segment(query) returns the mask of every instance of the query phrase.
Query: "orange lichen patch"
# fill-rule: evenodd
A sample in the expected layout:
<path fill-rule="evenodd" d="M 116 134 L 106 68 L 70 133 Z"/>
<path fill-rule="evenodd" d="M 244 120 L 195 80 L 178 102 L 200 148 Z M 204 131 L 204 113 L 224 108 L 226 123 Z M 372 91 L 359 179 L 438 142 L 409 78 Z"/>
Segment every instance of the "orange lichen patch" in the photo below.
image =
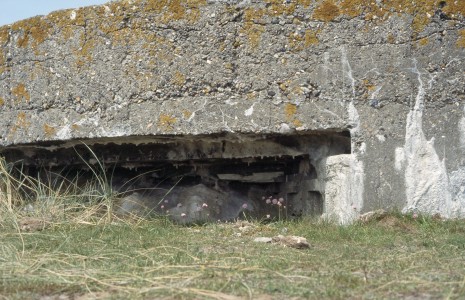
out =
<path fill-rule="evenodd" d="M 313 0 L 297 0 L 297 4 L 301 5 L 305 7 L 309 7 L 312 1 Z"/>
<path fill-rule="evenodd" d="M 443 9 L 444 12 L 452 17 L 457 17 L 458 13 L 459 14 L 465 17 L 465 1 L 461 0 L 448 0 L 447 2 L 446 0 L 446 5 Z"/>
<path fill-rule="evenodd" d="M 285 109 L 285 115 L 287 120 L 289 121 L 293 120 L 295 115 L 297 111 L 297 106 L 295 104 L 287 103 L 286 102 Z"/>
<path fill-rule="evenodd" d="M 288 15 L 292 14 L 295 10 L 297 5 L 293 2 L 287 3 L 283 3 L 283 1 L 281 0 L 266 0 L 264 1 L 267 5 L 267 15 L 275 16 L 282 15 Z"/>
<path fill-rule="evenodd" d="M 172 83 L 178 86 L 183 86 L 185 84 L 186 80 L 186 78 L 184 74 L 178 71 L 176 71 L 171 80 Z"/>
<path fill-rule="evenodd" d="M 265 14 L 265 9 L 246 8 L 244 12 L 244 24 L 240 32 L 244 34 L 248 37 L 248 42 L 250 46 L 253 50 L 257 48 L 261 41 L 261 35 L 265 30 L 263 25 L 257 24 Z"/>
<path fill-rule="evenodd" d="M 77 124 L 72 124 L 71 127 L 72 130 L 79 130 L 80 128 L 81 127 Z"/>
<path fill-rule="evenodd" d="M 366 79 L 365 79 L 361 81 L 363 82 L 362 83 L 368 91 L 374 91 L 376 88 L 377 87 L 373 84 L 372 84 L 370 80 Z"/>
<path fill-rule="evenodd" d="M 289 44 L 290 48 L 296 51 L 300 51 L 310 47 L 310 46 L 318 44 L 319 42 L 317 35 L 319 31 L 314 31 L 309 29 L 308 28 L 303 35 L 296 33 L 292 33 L 289 37 Z"/>
<path fill-rule="evenodd" d="M 45 125 L 43 126 L 46 137 L 51 137 L 55 135 L 57 131 L 56 128 L 47 124 L 43 124 Z"/>
<path fill-rule="evenodd" d="M 30 43 L 32 48 L 35 49 L 49 37 L 54 27 L 44 18 L 38 16 L 13 23 L 11 27 L 12 30 L 18 32 L 22 32 L 21 36 L 17 42 L 17 46 L 22 48 L 27 47 Z"/>
<path fill-rule="evenodd" d="M 206 0 L 146 0 L 144 10 L 148 12 L 153 12 L 161 14 L 161 21 L 166 23 L 172 20 L 180 20 L 184 19 L 190 22 L 195 22 L 199 18 L 200 14 L 199 7 L 206 5 Z"/>
<path fill-rule="evenodd" d="M 339 7 L 331 0 L 325 0 L 315 9 L 313 13 L 313 17 L 314 19 L 327 22 L 335 20 L 337 17 L 341 15 L 341 11 Z"/>
<path fill-rule="evenodd" d="M 159 127 L 166 130 L 172 130 L 174 125 L 177 121 L 177 119 L 171 115 L 161 114 L 158 121 L 158 127 Z"/>
<path fill-rule="evenodd" d="M 465 29 L 462 29 L 461 31 L 460 29 L 458 33 L 459 37 L 457 41 L 456 44 L 458 47 L 465 48 Z"/>
<path fill-rule="evenodd" d="M 355 0 L 344 0 L 340 2 L 339 6 L 342 14 L 353 18 L 363 14 L 365 16 L 365 20 L 370 20 L 383 18 L 387 11 L 382 8 L 375 3 L 375 1 Z"/>
<path fill-rule="evenodd" d="M 420 46 L 424 46 L 428 44 L 429 42 L 429 40 L 426 36 L 425 38 L 421 38 L 418 42 L 418 43 Z"/>
<path fill-rule="evenodd" d="M 183 116 L 185 119 L 189 119 L 192 115 L 192 112 L 188 111 L 189 110 L 184 110 L 183 112 Z"/>
<path fill-rule="evenodd" d="M 7 27 L 6 26 L 4 27 L 0 27 L 0 74 L 6 71 L 7 70 L 6 61 L 3 49 L 1 49 L 5 46 L 9 39 L 9 31 Z"/>
<path fill-rule="evenodd" d="M 257 49 L 260 44 L 262 35 L 265 30 L 264 26 L 256 24 L 253 24 L 249 26 L 245 26 L 243 29 L 246 33 L 248 37 L 248 42 L 252 49 Z"/>
<path fill-rule="evenodd" d="M 303 124 L 300 120 L 296 119 L 295 118 L 292 122 L 292 124 L 296 127 L 301 127 Z"/>
<path fill-rule="evenodd" d="M 256 91 L 251 91 L 253 92 L 250 92 L 246 94 L 246 98 L 249 100 L 253 100 L 256 99 L 257 95 Z"/>
<path fill-rule="evenodd" d="M 78 49 L 74 51 L 75 57 L 76 55 L 76 63 L 77 67 L 82 67 L 87 63 L 91 62 L 92 61 L 92 57 L 93 49 L 95 48 L 96 42 L 94 38 L 86 39 L 85 34 L 81 34 L 81 47 Z"/>
<path fill-rule="evenodd" d="M 387 42 L 391 44 L 394 44 L 395 42 L 395 38 L 393 34 L 391 33 L 390 32 L 387 36 Z"/>
<path fill-rule="evenodd" d="M 19 129 L 27 130 L 30 126 L 31 124 L 32 123 L 28 121 L 28 118 L 25 112 L 19 112 L 15 123 L 10 130 L 9 135 L 10 136 L 14 135 L 18 130 Z"/>
<path fill-rule="evenodd" d="M 16 97 L 16 101 L 14 102 L 18 103 L 22 102 L 24 100 L 27 102 L 31 101 L 30 100 L 30 95 L 26 88 L 24 84 L 20 83 L 22 84 L 19 84 L 11 90 L 13 95 Z"/>

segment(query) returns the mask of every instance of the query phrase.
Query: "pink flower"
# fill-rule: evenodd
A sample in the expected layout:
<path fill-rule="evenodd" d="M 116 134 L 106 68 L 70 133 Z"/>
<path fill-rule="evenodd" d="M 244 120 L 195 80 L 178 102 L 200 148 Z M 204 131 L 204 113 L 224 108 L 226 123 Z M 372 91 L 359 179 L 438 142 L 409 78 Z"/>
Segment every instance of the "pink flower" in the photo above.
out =
<path fill-rule="evenodd" d="M 282 197 L 277 200 L 282 203 L 283 201 L 284 203 L 284 197 L 283 199 Z"/>
<path fill-rule="evenodd" d="M 181 213 L 181 217 L 186 217 L 187 215 L 185 213 Z"/>
<path fill-rule="evenodd" d="M 207 208 L 209 206 L 205 203 L 203 203 L 202 206 L 203 208 Z"/>
<path fill-rule="evenodd" d="M 245 202 L 242 206 L 243 209 L 247 209 L 248 206 Z"/>
<path fill-rule="evenodd" d="M 276 199 L 272 199 L 272 202 L 275 206 L 278 202 L 278 200 Z"/>
<path fill-rule="evenodd" d="M 271 202 L 270 198 L 269 200 L 268 198 L 266 201 L 266 204 L 270 204 Z"/>
<path fill-rule="evenodd" d="M 164 209 L 164 205 L 161 205 L 161 209 Z"/>
<path fill-rule="evenodd" d="M 412 217 L 414 218 L 412 219 L 417 219 L 418 217 L 417 213 L 413 213 Z"/>
<path fill-rule="evenodd" d="M 281 204 L 283 203 L 279 202 L 276 204 L 281 207 L 283 205 Z"/>

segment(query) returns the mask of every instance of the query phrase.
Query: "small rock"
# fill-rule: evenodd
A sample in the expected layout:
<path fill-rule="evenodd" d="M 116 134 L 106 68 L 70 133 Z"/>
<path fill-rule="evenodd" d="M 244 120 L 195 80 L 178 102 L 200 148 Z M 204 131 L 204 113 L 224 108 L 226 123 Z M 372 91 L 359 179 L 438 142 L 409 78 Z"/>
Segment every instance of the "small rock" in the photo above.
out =
<path fill-rule="evenodd" d="M 270 243 L 274 240 L 272 238 L 266 237 L 258 237 L 254 239 L 254 242 L 266 243 Z"/>
<path fill-rule="evenodd" d="M 284 246 L 299 249 L 305 249 L 310 247 L 309 243 L 307 242 L 306 238 L 301 237 L 297 236 L 287 236 L 279 235 L 277 236 L 272 238 L 272 239 L 274 243 L 278 243 Z"/>
<path fill-rule="evenodd" d="M 36 231 L 40 231 L 46 229 L 50 224 L 49 220 L 37 218 L 33 218 L 31 217 L 29 218 L 25 218 L 19 221 L 18 224 L 21 231 L 32 232 Z"/>
<path fill-rule="evenodd" d="M 359 220 L 360 221 L 363 223 L 367 223 L 373 220 L 379 220 L 384 218 L 387 214 L 386 210 L 380 209 L 379 210 L 371 211 L 364 214 L 360 215 Z"/>

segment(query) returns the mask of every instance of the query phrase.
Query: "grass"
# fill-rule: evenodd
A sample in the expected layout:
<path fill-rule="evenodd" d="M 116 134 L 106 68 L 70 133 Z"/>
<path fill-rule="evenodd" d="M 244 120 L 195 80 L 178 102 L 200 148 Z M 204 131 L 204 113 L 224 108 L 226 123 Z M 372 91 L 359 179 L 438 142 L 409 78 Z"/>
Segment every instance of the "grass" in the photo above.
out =
<path fill-rule="evenodd" d="M 0 299 L 250 299 L 402 299 L 463 299 L 465 295 L 465 220 L 442 220 L 438 218 L 422 216 L 416 217 L 394 213 L 364 224 L 358 223 L 344 227 L 311 219 L 267 223 L 242 221 L 191 226 L 179 226 L 162 217 L 143 219 L 135 217 L 121 218 L 111 213 L 110 194 L 104 198 L 90 186 L 78 190 L 74 184 L 58 185 L 60 192 L 52 192 L 57 186 L 22 176 L 17 179 L 8 176 L 7 166 L 3 162 L 2 180 L 0 184 Z M 278 245 L 253 242 L 255 237 L 272 237 L 279 234 L 303 236 L 310 242 L 312 248 L 299 250 Z M 41 206 L 36 202 L 34 211 L 23 210 L 30 198 L 44 199 L 48 200 Z M 20 190 L 32 188 L 42 191 L 25 200 Z"/>

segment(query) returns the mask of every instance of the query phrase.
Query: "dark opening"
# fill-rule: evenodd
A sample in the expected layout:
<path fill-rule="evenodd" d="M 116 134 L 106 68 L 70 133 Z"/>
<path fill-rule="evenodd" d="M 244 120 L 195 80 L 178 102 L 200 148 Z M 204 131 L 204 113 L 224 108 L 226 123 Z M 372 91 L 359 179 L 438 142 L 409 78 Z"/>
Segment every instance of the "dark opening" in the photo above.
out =
<path fill-rule="evenodd" d="M 181 215 L 189 221 L 208 220 L 227 220 L 237 218 L 244 212 L 259 218 L 296 217 L 304 215 L 322 215 L 324 207 L 321 188 L 316 167 L 318 161 L 332 155 L 350 153 L 350 135 L 346 132 L 312 133 L 290 135 L 243 135 L 160 137 L 129 137 L 114 139 L 106 139 L 18 146 L 4 149 L 1 153 L 7 160 L 21 166 L 30 175 L 46 174 L 47 179 L 52 173 L 71 178 L 78 173 L 81 181 L 90 180 L 96 169 L 105 173 L 110 185 L 123 196 L 120 212 L 140 212 L 145 209 L 173 215 L 175 220 L 181 220 Z"/>

